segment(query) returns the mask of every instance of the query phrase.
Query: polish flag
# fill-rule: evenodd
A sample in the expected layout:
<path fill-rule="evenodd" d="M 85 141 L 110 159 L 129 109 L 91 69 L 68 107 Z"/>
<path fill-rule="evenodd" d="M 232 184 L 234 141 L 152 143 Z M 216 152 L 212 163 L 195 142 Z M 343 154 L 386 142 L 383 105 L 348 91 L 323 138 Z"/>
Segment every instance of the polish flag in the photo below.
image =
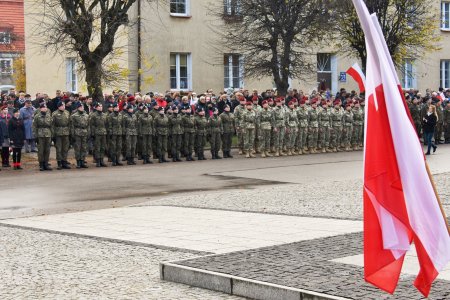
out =
<path fill-rule="evenodd" d="M 365 91 L 365 83 L 366 79 L 364 74 L 360 67 L 356 62 L 353 66 L 348 69 L 346 73 L 348 74 L 357 82 L 361 93 Z"/>
<path fill-rule="evenodd" d="M 413 283 L 424 296 L 428 297 L 433 281 L 450 260 L 450 240 L 447 222 L 432 183 L 427 168 L 422 148 L 417 136 L 404 100 L 398 78 L 376 15 L 371 16 L 362 0 L 353 0 L 366 38 L 367 58 L 366 102 L 364 172 L 364 252 L 365 280 L 383 290 L 393 294 L 397 285 L 405 255 L 413 242 L 416 249 L 421 270 Z"/>

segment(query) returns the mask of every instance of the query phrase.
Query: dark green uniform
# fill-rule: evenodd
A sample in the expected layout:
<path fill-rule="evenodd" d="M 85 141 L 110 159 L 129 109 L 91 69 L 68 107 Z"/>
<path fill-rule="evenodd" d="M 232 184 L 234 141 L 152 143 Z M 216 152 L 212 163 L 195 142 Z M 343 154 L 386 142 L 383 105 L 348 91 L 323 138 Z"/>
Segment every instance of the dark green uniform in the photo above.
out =
<path fill-rule="evenodd" d="M 435 144 L 439 144 L 442 143 L 441 140 L 443 131 L 444 115 L 444 111 L 442 107 L 443 106 L 439 104 L 437 105 L 436 106 L 436 112 L 438 119 L 436 124 L 435 133 L 435 137 L 434 135 L 435 140 Z"/>
<path fill-rule="evenodd" d="M 152 163 L 151 162 L 150 158 L 152 154 L 153 141 L 154 131 L 154 123 L 152 115 L 144 112 L 140 117 L 138 121 L 138 130 L 139 138 L 142 142 L 142 153 L 144 164 Z"/>
<path fill-rule="evenodd" d="M 71 115 L 71 136 L 72 136 L 75 155 L 77 162 L 77 168 L 85 168 L 87 167 L 85 163 L 84 164 L 88 150 L 88 138 L 90 134 L 89 131 L 89 115 L 84 111 L 77 111 Z"/>
<path fill-rule="evenodd" d="M 121 144 L 122 160 L 122 161 L 126 161 L 127 160 L 126 151 L 127 150 L 126 137 L 125 131 L 124 131 L 122 127 L 122 133 Z M 123 122 L 123 118 L 125 114 L 127 114 L 126 108 L 123 109 L 123 110 L 119 112 L 119 114 L 121 117 L 122 122 Z M 123 128 L 123 123 L 122 126 Z"/>
<path fill-rule="evenodd" d="M 234 120 L 234 114 L 230 112 L 225 111 L 219 116 L 222 136 L 222 145 L 223 157 L 226 158 L 232 158 L 231 152 L 232 140 L 233 135 L 235 131 Z"/>
<path fill-rule="evenodd" d="M 121 112 L 113 112 L 108 115 L 107 121 L 107 128 L 109 140 L 109 148 L 110 156 L 114 166 L 122 164 L 119 162 L 122 148 L 122 137 L 123 133 L 122 126 L 123 121 Z"/>
<path fill-rule="evenodd" d="M 38 158 L 41 170 L 51 170 L 48 165 L 49 159 L 52 136 L 52 118 L 50 112 L 44 113 L 39 111 L 35 116 L 33 120 L 32 128 L 34 137 L 38 140 Z"/>
<path fill-rule="evenodd" d="M 210 141 L 212 158 L 215 159 L 222 159 L 219 155 L 219 153 L 221 145 L 221 121 L 218 115 L 214 114 L 213 115 L 213 116 L 209 118 L 209 127 Z"/>
<path fill-rule="evenodd" d="M 123 131 L 126 136 L 126 144 L 127 148 L 126 151 L 126 155 L 128 162 L 128 164 L 135 164 L 134 159 L 136 154 L 137 134 L 137 128 L 138 126 L 136 114 L 127 112 L 123 116 L 123 121 L 122 119 L 123 128 L 122 126 Z"/>
<path fill-rule="evenodd" d="M 142 151 L 143 147 L 143 143 L 142 139 L 138 138 L 137 139 L 136 144 L 136 148 L 135 153 L 136 151 L 139 160 L 141 160 L 143 157 Z M 143 114 L 143 112 L 140 107 L 140 109 L 136 111 L 135 115 L 138 123 L 140 118 Z"/>
<path fill-rule="evenodd" d="M 194 116 L 190 114 L 185 114 L 187 115 L 183 115 L 182 119 L 183 133 L 184 131 L 183 137 L 184 153 L 188 162 L 194 160 L 192 157 L 192 153 L 194 149 L 195 135 L 195 118 Z"/>
<path fill-rule="evenodd" d="M 182 116 L 177 113 L 173 113 L 173 114 L 169 116 L 169 133 L 171 137 L 171 154 L 173 162 L 177 161 L 181 161 L 180 157 L 181 147 L 183 136 L 183 123 Z"/>
<path fill-rule="evenodd" d="M 420 137 L 421 127 L 422 120 L 420 114 L 420 108 L 418 104 L 410 103 L 408 106 L 410 113 L 412 119 L 414 123 L 416 131 L 419 137 Z"/>
<path fill-rule="evenodd" d="M 64 111 L 57 109 L 52 115 L 52 129 L 53 135 L 55 139 L 56 157 L 58 165 L 58 169 L 64 168 L 71 169 L 68 165 L 67 158 L 68 151 L 70 146 L 70 138 L 69 140 L 70 132 L 70 113 L 64 109 Z"/>
<path fill-rule="evenodd" d="M 90 131 L 94 141 L 94 158 L 96 162 L 97 167 L 106 166 L 103 161 L 104 156 L 107 142 L 106 140 L 107 130 L 106 128 L 107 124 L 107 115 L 100 111 L 94 111 L 90 116 L 89 125 L 90 123 Z"/>
<path fill-rule="evenodd" d="M 154 120 L 154 126 L 156 135 L 157 143 L 157 148 L 156 150 L 158 158 L 160 163 L 163 162 L 167 162 L 166 158 L 165 157 L 167 150 L 167 146 L 169 130 L 169 121 L 168 117 L 164 114 L 159 114 Z"/>
<path fill-rule="evenodd" d="M 444 131 L 445 143 L 450 143 L 450 106 L 448 103 L 444 111 Z"/>
<path fill-rule="evenodd" d="M 197 155 L 199 160 L 205 160 L 204 153 L 204 149 L 206 142 L 208 126 L 208 121 L 205 116 L 196 116 L 194 120 L 196 138 L 197 146 Z"/>

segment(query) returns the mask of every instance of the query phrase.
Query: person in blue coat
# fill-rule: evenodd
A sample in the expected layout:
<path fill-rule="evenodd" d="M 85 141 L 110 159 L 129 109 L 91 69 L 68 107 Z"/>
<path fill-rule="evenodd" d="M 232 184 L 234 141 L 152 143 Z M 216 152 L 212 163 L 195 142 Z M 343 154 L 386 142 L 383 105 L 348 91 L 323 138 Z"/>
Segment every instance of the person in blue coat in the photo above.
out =
<path fill-rule="evenodd" d="M 36 109 L 32 106 L 32 103 L 30 99 L 26 99 L 24 107 L 23 106 L 20 110 L 20 114 L 19 119 L 20 117 L 23 121 L 25 132 L 25 145 L 24 143 L 26 153 L 33 152 L 37 152 L 36 147 L 35 139 L 33 135 L 32 127 L 33 119 L 35 112 Z"/>

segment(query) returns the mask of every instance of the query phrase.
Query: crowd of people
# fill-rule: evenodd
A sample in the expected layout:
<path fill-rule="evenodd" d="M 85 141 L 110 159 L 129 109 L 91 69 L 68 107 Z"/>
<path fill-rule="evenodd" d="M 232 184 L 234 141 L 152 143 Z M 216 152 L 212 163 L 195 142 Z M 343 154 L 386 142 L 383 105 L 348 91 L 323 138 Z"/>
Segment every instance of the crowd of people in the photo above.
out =
<path fill-rule="evenodd" d="M 152 164 L 152 158 L 164 164 L 169 158 L 178 163 L 183 157 L 186 161 L 205 160 L 205 147 L 208 142 L 212 159 L 232 158 L 231 152 L 232 138 L 236 135 L 239 154 L 252 159 L 259 153 L 262 158 L 333 152 L 361 150 L 363 146 L 364 124 L 364 96 L 342 89 L 335 96 L 329 91 L 313 92 L 309 95 L 295 89 L 290 89 L 285 97 L 277 96 L 273 89 L 262 92 L 245 90 L 222 92 L 216 96 L 211 89 L 202 94 L 190 93 L 186 95 L 169 92 L 164 93 L 131 94 L 118 90 L 98 101 L 82 94 L 57 92 L 52 100 L 47 94 L 37 94 L 34 99 L 28 94 L 11 90 L 0 97 L 0 141 L 3 168 L 9 168 L 11 155 L 14 169 L 21 170 L 21 152 L 38 152 L 39 170 L 52 170 L 49 163 L 50 148 L 54 144 L 58 169 L 70 169 L 72 165 L 68 161 L 68 150 L 73 146 L 77 168 L 87 168 L 86 156 L 92 154 L 96 167 L 106 167 L 105 158 L 115 166 L 136 164 L 136 158 L 146 164 Z M 440 89 L 436 92 L 428 91 L 423 95 L 413 90 L 405 91 L 405 97 L 418 134 L 428 146 L 428 155 L 432 147 L 435 152 L 439 143 L 450 143 L 450 90 Z"/>

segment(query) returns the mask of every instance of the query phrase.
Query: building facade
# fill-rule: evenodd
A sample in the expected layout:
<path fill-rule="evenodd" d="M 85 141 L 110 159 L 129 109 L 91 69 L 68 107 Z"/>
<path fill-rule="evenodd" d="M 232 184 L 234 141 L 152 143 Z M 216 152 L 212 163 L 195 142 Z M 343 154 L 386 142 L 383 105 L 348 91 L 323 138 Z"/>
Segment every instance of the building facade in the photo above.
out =
<path fill-rule="evenodd" d="M 20 59 L 25 52 L 24 29 L 24 4 L 23 0 L 0 0 L 0 81 L 0 87 L 4 86 L 0 89 L 6 89 L 7 86 L 15 85 L 13 74 L 15 73 L 14 66 L 15 60 Z"/>
<path fill-rule="evenodd" d="M 239 12 L 238 0 L 216 0 L 220 5 L 213 7 L 210 0 L 168 0 L 166 4 L 153 4 L 140 0 L 131 9 L 130 15 L 133 25 L 126 29 L 128 39 L 121 42 L 127 50 L 122 60 L 125 67 L 129 69 L 128 83 L 108 89 L 119 88 L 134 92 L 138 90 L 143 92 L 188 91 L 202 92 L 210 88 L 217 92 L 222 90 L 242 88 L 262 90 L 275 87 L 270 76 L 258 80 L 245 77 L 245 59 L 238 53 L 229 53 L 221 50 L 218 33 L 224 24 L 224 20 L 218 19 L 214 10 L 221 9 L 231 17 Z M 404 67 L 398 74 L 405 89 L 413 88 L 424 91 L 428 88 L 435 89 L 439 87 L 450 88 L 450 46 L 450 0 L 436 0 L 433 9 L 441 15 L 438 32 L 442 39 L 438 42 L 442 50 L 431 53 L 420 59 L 413 57 L 405 60 Z M 75 57 L 56 57 L 37 53 L 31 46 L 27 48 L 27 77 L 29 92 L 44 91 L 51 92 L 56 89 L 80 91 L 83 83 L 77 70 Z M 324 86 L 335 92 L 342 88 L 349 90 L 356 89 L 357 85 L 352 79 L 346 76 L 346 70 L 359 60 L 340 53 L 328 45 L 323 45 L 312 59 L 317 63 L 317 71 L 308 78 L 292 79 L 290 85 L 307 93 Z M 26 21 L 26 32 L 36 25 Z M 48 72 L 44 75 L 39 71 L 44 63 Z"/>

